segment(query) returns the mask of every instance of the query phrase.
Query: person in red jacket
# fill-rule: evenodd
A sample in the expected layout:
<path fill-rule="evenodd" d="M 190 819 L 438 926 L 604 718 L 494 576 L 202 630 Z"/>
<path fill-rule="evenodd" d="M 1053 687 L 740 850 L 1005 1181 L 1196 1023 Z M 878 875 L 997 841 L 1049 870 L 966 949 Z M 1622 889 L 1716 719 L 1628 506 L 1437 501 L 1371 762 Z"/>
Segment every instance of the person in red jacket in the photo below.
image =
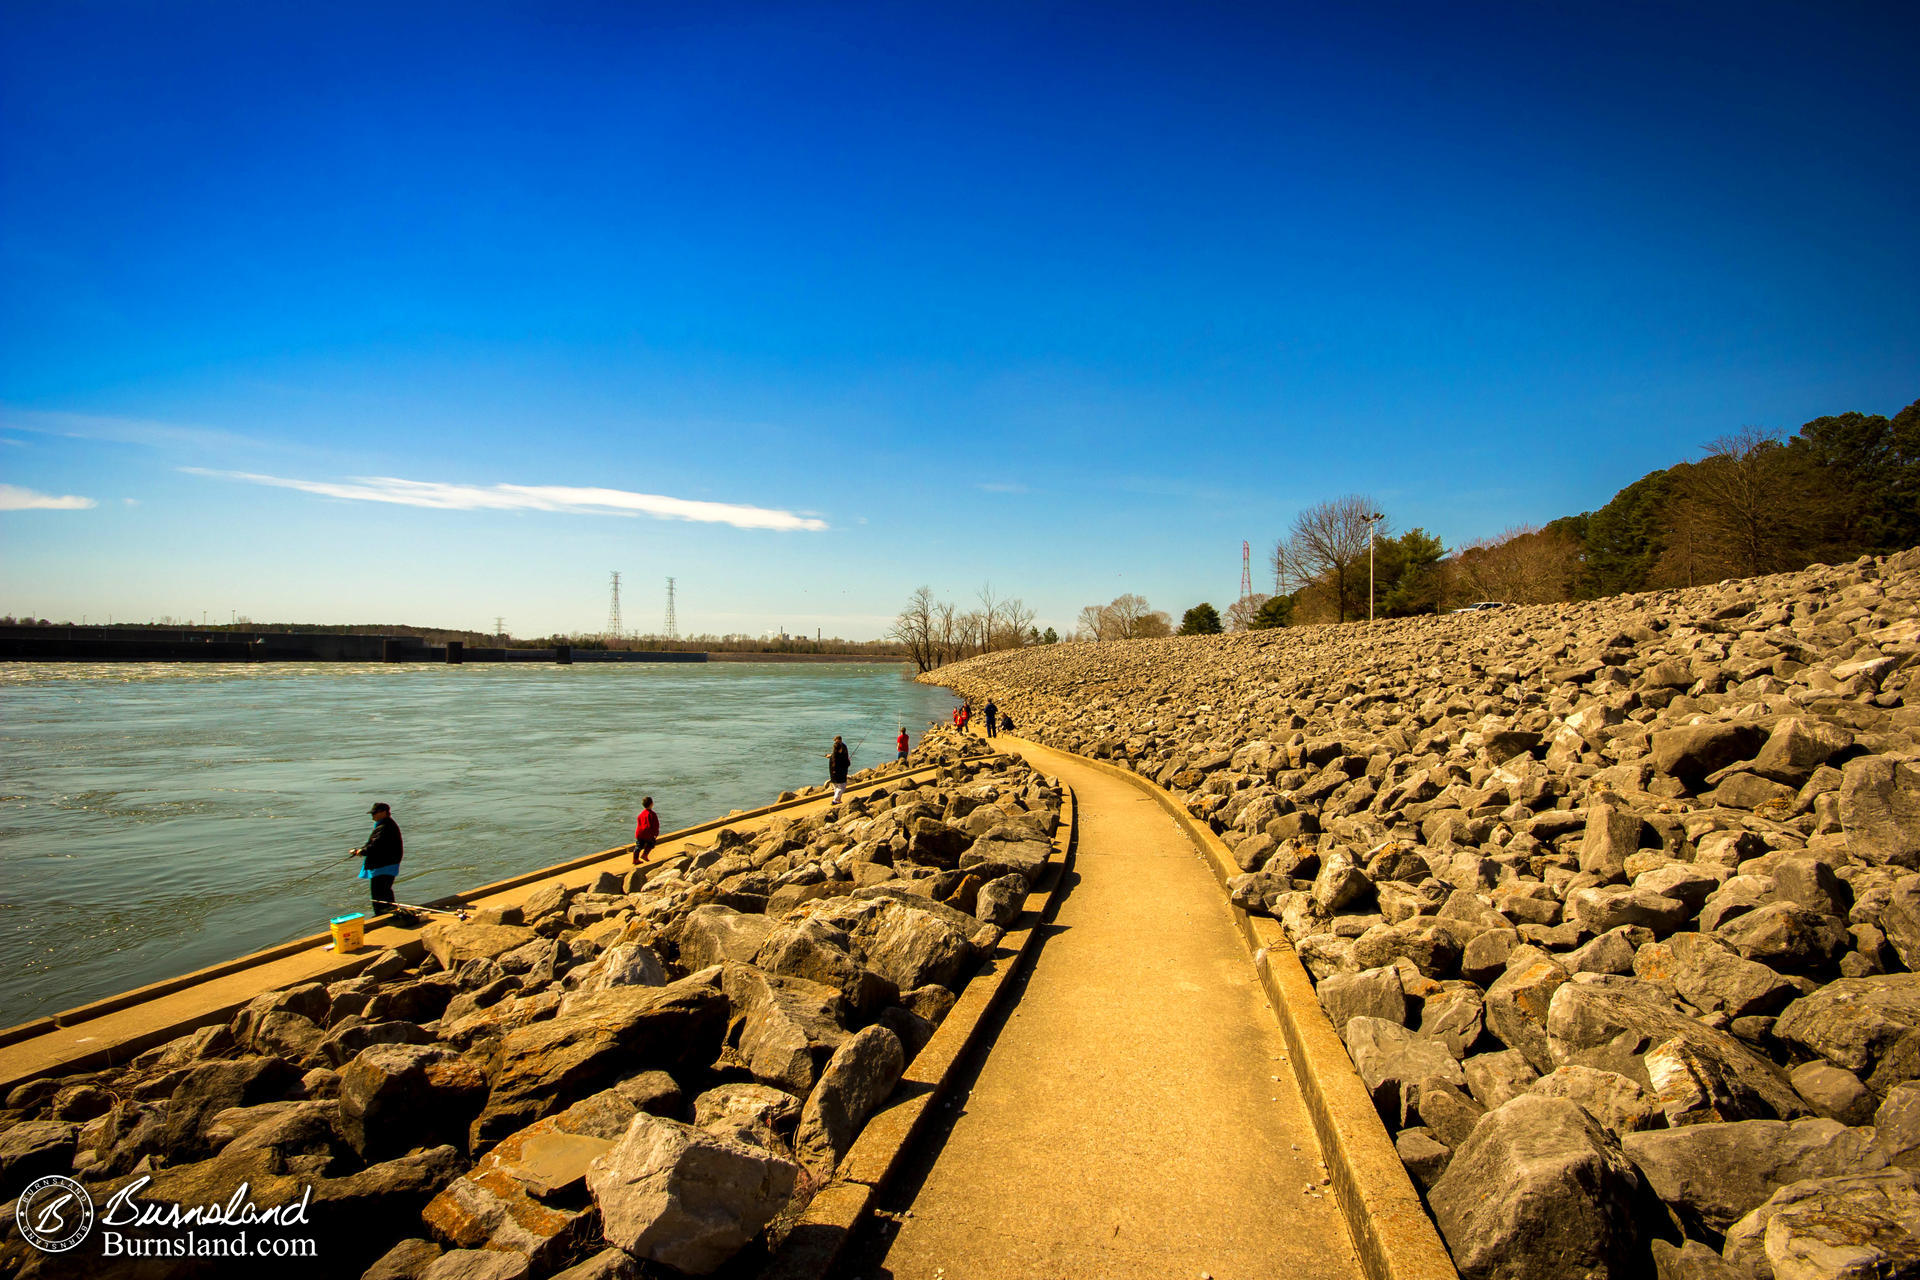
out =
<path fill-rule="evenodd" d="M 636 866 L 651 853 L 659 836 L 660 828 L 658 816 L 653 809 L 653 801 L 650 796 L 643 798 L 642 811 L 637 815 L 631 865 Z"/>
<path fill-rule="evenodd" d="M 903 725 L 896 740 L 898 752 L 898 762 L 903 764 L 907 762 L 909 751 L 909 736 Z"/>

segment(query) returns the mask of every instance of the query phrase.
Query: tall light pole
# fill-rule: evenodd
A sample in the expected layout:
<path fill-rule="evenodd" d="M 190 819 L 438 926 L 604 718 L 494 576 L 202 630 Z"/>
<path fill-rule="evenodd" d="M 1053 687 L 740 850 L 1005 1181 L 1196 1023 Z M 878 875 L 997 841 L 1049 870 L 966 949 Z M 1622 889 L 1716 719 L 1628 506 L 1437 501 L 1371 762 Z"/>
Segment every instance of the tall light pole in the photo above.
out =
<path fill-rule="evenodd" d="M 1369 527 L 1369 624 L 1375 620 L 1375 545 L 1377 534 L 1377 525 L 1384 518 L 1383 513 L 1374 512 L 1364 517 Z"/>

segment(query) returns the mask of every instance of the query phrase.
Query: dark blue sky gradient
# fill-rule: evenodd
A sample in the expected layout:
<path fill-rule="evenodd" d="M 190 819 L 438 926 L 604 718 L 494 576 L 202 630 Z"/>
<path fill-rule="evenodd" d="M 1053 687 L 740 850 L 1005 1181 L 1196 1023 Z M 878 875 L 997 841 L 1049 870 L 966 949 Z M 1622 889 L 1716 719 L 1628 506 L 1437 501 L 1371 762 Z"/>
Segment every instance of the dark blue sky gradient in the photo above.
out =
<path fill-rule="evenodd" d="M 468 625 L 506 612 L 525 630 L 597 625 L 606 568 L 697 583 L 681 617 L 717 631 L 805 625 L 869 636 L 920 581 L 957 595 L 990 577 L 1064 628 L 1080 605 L 1131 589 L 1170 609 L 1233 595 L 1242 537 L 1264 552 L 1302 505 L 1357 490 L 1453 543 L 1587 508 L 1723 432 L 1853 409 L 1890 413 L 1920 394 L 1916 5 L 1513 4 L 1228 8 L 1012 5 L 938 14 L 914 6 L 14 5 L 0 9 L 0 429 L 0 480 L 36 492 L 94 497 L 93 510 L 0 512 L 0 611 L 365 617 L 368 570 L 419 575 L 413 620 Z M 818 513 L 832 528 L 816 535 L 546 513 L 444 512 L 354 503 L 181 473 L 181 465 L 324 481 L 367 475 L 474 484 L 596 485 Z M 395 558 L 409 539 L 464 547 Z"/>

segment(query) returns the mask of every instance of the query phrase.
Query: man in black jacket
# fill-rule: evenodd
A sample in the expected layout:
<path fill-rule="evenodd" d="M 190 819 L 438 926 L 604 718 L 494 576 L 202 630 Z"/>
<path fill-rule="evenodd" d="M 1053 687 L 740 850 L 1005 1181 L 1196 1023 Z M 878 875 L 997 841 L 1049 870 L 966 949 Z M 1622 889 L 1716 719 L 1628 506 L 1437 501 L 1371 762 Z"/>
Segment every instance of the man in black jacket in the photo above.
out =
<path fill-rule="evenodd" d="M 386 802 L 376 802 L 369 811 L 374 820 L 374 827 L 365 846 L 352 851 L 363 858 L 363 866 L 358 878 L 370 880 L 373 914 L 378 915 L 392 909 L 394 905 L 392 889 L 403 855 L 402 836 Z"/>
<path fill-rule="evenodd" d="M 833 799 L 836 804 L 842 800 L 848 780 L 850 764 L 850 754 L 841 737 L 836 734 L 833 746 L 828 754 L 829 764 L 829 779 L 833 786 Z"/>

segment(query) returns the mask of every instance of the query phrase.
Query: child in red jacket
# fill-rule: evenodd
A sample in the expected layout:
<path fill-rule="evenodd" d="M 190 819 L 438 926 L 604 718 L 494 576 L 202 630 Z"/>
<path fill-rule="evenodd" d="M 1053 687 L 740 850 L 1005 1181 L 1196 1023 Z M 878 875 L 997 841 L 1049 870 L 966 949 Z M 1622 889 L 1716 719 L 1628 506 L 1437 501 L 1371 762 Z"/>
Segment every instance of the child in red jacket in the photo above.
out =
<path fill-rule="evenodd" d="M 653 802 L 651 796 L 643 798 L 643 808 L 637 816 L 632 854 L 632 865 L 638 866 L 642 860 L 652 852 L 660 831 L 659 819 L 653 808 Z"/>

